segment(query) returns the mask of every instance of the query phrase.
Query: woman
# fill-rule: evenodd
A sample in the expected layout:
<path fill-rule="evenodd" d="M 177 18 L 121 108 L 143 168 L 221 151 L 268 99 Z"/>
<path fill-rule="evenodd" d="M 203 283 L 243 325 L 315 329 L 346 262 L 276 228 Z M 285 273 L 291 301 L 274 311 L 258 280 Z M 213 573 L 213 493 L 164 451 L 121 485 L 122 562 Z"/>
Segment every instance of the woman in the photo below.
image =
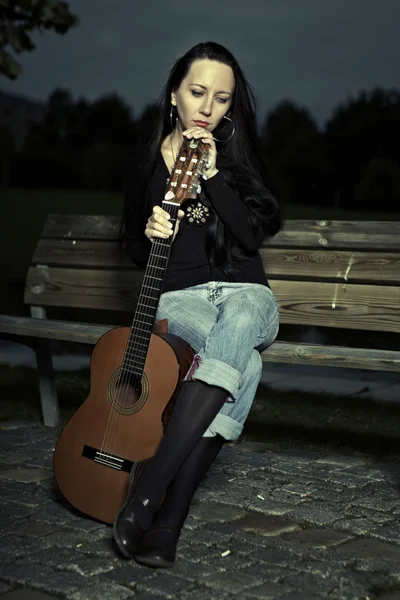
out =
<path fill-rule="evenodd" d="M 132 471 L 127 499 L 114 524 L 114 539 L 122 554 L 148 566 L 168 567 L 173 564 L 180 532 L 196 489 L 226 440 L 236 440 L 242 431 L 260 379 L 262 365 L 259 351 L 272 343 L 277 335 L 279 317 L 276 303 L 267 281 L 258 249 L 264 240 L 276 234 L 281 227 L 280 213 L 262 162 L 251 91 L 237 62 L 229 51 L 216 43 L 204 43 L 194 47 L 175 64 L 165 90 L 160 122 L 147 148 L 139 152 L 134 167 L 134 180 L 125 202 L 124 220 L 128 253 L 136 264 L 146 265 L 152 241 L 173 236 L 171 254 L 156 318 L 168 320 L 169 331 L 185 339 L 197 352 L 181 389 L 172 418 L 155 456 L 148 461 L 136 465 Z M 170 222 L 168 213 L 161 208 L 165 185 L 184 137 L 200 139 L 211 146 L 201 191 L 182 205 L 174 227 Z"/>

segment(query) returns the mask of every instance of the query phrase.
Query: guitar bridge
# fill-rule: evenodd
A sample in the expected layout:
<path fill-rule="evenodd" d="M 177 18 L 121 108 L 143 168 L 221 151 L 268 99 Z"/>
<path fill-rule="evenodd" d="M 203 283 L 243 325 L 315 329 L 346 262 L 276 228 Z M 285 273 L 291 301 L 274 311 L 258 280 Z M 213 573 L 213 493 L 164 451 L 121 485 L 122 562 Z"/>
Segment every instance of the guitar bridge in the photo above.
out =
<path fill-rule="evenodd" d="M 134 462 L 127 459 L 122 458 L 118 456 L 90 446 L 84 445 L 82 453 L 82 456 L 97 463 L 112 469 L 120 471 L 130 472 L 134 463 Z"/>

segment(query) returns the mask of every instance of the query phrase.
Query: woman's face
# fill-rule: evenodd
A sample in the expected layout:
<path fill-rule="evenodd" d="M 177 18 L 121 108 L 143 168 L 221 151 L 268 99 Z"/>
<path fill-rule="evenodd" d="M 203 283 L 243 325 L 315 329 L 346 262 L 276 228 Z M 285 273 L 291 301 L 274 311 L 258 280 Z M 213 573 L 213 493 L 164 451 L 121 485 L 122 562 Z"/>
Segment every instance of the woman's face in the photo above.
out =
<path fill-rule="evenodd" d="M 228 65 L 210 59 L 202 59 L 193 62 L 186 77 L 182 81 L 178 89 L 172 92 L 171 103 L 177 107 L 179 122 L 182 131 L 190 127 L 202 126 L 209 131 L 214 131 L 231 106 L 235 82 L 233 71 Z"/>

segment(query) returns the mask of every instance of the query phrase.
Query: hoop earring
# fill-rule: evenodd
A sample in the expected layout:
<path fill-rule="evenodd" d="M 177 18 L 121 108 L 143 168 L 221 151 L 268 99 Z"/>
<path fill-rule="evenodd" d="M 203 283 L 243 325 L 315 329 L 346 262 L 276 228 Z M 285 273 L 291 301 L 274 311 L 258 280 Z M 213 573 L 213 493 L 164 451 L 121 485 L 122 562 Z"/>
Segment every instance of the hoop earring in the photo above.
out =
<path fill-rule="evenodd" d="M 218 139 L 214 137 L 213 136 L 214 141 L 219 142 L 224 142 L 228 141 L 234 136 L 235 132 L 235 127 L 233 123 L 232 119 L 231 119 L 225 115 L 224 116 L 223 118 L 228 120 L 232 125 L 232 132 L 230 136 L 227 139 L 223 140 Z"/>
<path fill-rule="evenodd" d="M 178 119 L 177 115 L 175 121 L 175 126 L 173 123 L 173 112 L 174 106 L 176 109 L 175 105 L 172 105 L 171 103 L 170 115 L 170 119 L 171 129 L 173 130 L 177 123 Z"/>

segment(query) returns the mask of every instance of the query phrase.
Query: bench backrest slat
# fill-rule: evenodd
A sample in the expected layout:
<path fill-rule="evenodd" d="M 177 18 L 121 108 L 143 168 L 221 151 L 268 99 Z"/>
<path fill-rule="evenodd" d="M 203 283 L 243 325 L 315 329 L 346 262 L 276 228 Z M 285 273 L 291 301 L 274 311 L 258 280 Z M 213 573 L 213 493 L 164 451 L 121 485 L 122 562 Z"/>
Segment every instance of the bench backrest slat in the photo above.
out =
<path fill-rule="evenodd" d="M 400 332 L 400 287 L 351 284 L 304 281 L 269 280 L 280 307 L 282 323 L 296 323 L 333 327 Z M 61 306 L 133 311 L 135 306 L 135 300 L 141 284 L 143 271 L 97 269 L 99 270 L 47 267 L 31 267 L 28 273 L 26 293 L 26 301 L 30 304 L 36 304 L 46 306 Z"/>
<path fill-rule="evenodd" d="M 367 249 L 400 251 L 400 222 L 382 221 L 322 221 L 300 220 L 288 220 L 285 224 L 284 230 L 271 240 L 269 247 L 294 247 L 352 249 Z M 74 239 L 114 240 L 118 238 L 120 220 L 119 216 L 91 215 L 49 215 L 46 221 L 42 235 L 45 238 Z"/>
<path fill-rule="evenodd" d="M 291 220 L 286 222 L 284 229 L 271 241 L 271 247 L 277 247 L 281 246 L 290 247 L 327 248 L 360 250 L 366 249 L 393 251 L 400 251 L 400 222 L 380 221 L 319 221 Z"/>

